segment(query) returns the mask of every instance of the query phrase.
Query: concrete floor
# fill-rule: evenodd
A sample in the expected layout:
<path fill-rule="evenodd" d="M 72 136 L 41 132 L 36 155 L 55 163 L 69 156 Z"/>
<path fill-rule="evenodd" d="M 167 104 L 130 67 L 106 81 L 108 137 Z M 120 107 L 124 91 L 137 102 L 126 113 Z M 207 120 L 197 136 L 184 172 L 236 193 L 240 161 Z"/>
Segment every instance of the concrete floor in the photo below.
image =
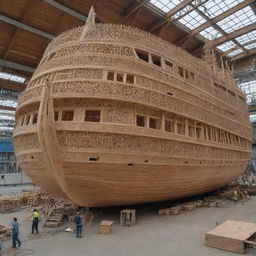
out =
<path fill-rule="evenodd" d="M 216 226 L 216 222 L 221 223 L 229 219 L 252 222 L 256 222 L 256 197 L 252 197 L 249 201 L 236 203 L 230 202 L 222 208 L 202 208 L 189 212 L 185 212 L 177 216 L 162 216 L 158 215 L 156 209 L 161 207 L 161 204 L 152 206 L 140 206 L 137 210 L 137 224 L 132 227 L 123 227 L 119 225 L 119 208 L 101 209 L 95 210 L 96 219 L 90 224 L 86 226 L 81 239 L 77 239 L 73 233 L 63 232 L 64 228 L 68 226 L 73 226 L 73 223 L 64 222 L 62 226 L 56 229 L 45 229 L 38 235 L 30 235 L 30 230 L 31 220 L 23 222 L 21 221 L 32 213 L 24 209 L 18 212 L 2 214 L 0 216 L 0 224 L 4 225 L 8 225 L 13 217 L 16 215 L 21 223 L 21 233 L 22 247 L 19 249 L 9 249 L 11 240 L 4 242 L 4 255 L 8 255 L 65 256 L 73 255 L 78 256 L 82 255 L 97 256 L 157 256 L 155 255 L 164 256 L 176 255 L 187 256 L 229 256 L 238 254 L 232 253 L 217 249 L 204 246 L 204 234 L 208 231 Z M 98 229 L 98 224 L 103 219 L 114 220 L 113 233 L 109 235 L 100 235 Z M 249 249 L 246 255 L 256 255 L 256 249 Z"/>

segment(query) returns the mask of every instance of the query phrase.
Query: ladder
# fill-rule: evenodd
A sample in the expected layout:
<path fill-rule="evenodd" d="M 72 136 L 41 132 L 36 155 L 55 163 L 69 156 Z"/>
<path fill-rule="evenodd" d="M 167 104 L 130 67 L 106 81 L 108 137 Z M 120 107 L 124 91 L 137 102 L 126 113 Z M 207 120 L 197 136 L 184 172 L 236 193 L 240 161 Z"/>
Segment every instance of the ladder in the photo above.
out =
<path fill-rule="evenodd" d="M 60 224 L 63 218 L 64 213 L 64 209 L 62 208 L 55 208 L 53 209 L 52 209 L 46 218 L 44 222 L 43 227 L 58 227 Z"/>

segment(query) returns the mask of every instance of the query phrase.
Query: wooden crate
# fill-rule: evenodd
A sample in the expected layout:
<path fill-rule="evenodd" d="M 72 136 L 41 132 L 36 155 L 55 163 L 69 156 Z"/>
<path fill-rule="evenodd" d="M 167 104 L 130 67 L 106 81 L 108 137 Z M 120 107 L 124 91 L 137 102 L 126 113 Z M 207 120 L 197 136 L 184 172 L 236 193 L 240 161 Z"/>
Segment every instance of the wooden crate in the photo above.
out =
<path fill-rule="evenodd" d="M 251 238 L 256 235 L 256 223 L 243 222 L 239 221 L 228 220 L 224 223 L 220 225 L 206 233 L 205 238 L 205 245 L 208 246 L 217 248 L 238 253 L 243 254 L 245 253 L 245 251 L 249 244 L 252 244 L 256 242 L 250 241 Z"/>
<path fill-rule="evenodd" d="M 136 210 L 134 209 L 125 209 L 121 211 L 120 216 L 120 224 L 124 226 L 130 226 L 136 224 Z"/>
<path fill-rule="evenodd" d="M 114 222 L 112 221 L 106 220 L 102 220 L 100 224 L 100 234 L 108 234 L 112 233 L 112 226 Z"/>

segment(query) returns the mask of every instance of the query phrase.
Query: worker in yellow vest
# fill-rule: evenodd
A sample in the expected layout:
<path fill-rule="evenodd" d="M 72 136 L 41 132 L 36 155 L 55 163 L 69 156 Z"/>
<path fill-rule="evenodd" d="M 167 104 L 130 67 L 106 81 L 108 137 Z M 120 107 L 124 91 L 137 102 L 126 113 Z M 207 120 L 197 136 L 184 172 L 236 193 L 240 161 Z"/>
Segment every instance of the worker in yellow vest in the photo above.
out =
<path fill-rule="evenodd" d="M 33 219 L 32 224 L 32 233 L 33 235 L 35 230 L 37 235 L 38 233 L 38 228 L 39 218 L 39 214 L 35 208 L 32 215 Z"/>

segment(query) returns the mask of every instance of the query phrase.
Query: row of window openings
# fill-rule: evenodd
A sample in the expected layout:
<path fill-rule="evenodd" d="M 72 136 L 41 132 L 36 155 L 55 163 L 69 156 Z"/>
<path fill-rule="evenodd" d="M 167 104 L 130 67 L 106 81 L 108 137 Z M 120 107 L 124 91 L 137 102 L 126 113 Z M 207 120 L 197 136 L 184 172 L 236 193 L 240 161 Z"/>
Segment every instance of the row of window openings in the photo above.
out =
<path fill-rule="evenodd" d="M 127 74 L 116 72 L 108 71 L 107 74 L 107 80 L 120 82 L 124 82 L 128 83 L 133 84 L 135 83 L 135 79 L 134 75 Z"/>
<path fill-rule="evenodd" d="M 230 145 L 235 144 L 233 145 L 239 146 L 239 137 L 236 135 L 234 135 L 216 128 L 207 126 L 200 126 L 192 124 L 187 124 L 187 132 L 186 130 L 186 126 L 185 122 L 182 122 L 170 120 L 166 119 L 164 125 L 164 130 L 168 132 L 176 133 L 182 135 L 186 135 L 200 139 L 208 140 Z M 136 118 L 136 125 L 140 127 L 147 127 L 154 129 L 161 129 L 160 120 L 160 119 L 149 117 L 147 126 L 147 116 L 137 115 Z"/>
<path fill-rule="evenodd" d="M 73 121 L 74 117 L 74 111 L 72 110 L 69 110 L 65 111 L 54 111 L 54 120 L 57 121 Z M 84 117 L 84 121 L 93 122 L 100 122 L 100 111 L 98 110 L 86 110 L 85 113 Z M 32 115 L 28 115 L 22 116 L 20 120 L 21 120 L 20 123 L 18 121 L 18 126 L 23 126 L 37 123 L 38 115 L 39 114 L 30 114 Z"/>
<path fill-rule="evenodd" d="M 141 50 L 135 49 L 136 52 L 138 57 L 143 60 L 149 62 L 150 62 L 160 67 L 162 67 L 162 64 L 161 57 Z M 192 80 L 195 80 L 195 74 L 192 72 L 180 66 L 178 66 L 178 72 L 181 77 Z M 236 94 L 233 92 L 229 90 L 228 90 L 223 86 L 216 83 L 214 83 L 215 87 L 219 88 L 225 91 L 226 92 L 227 90 L 229 94 L 235 97 L 236 97 Z M 172 68 L 174 67 L 173 63 L 168 60 L 164 59 L 163 61 L 164 61 L 165 66 Z M 243 100 L 244 102 L 244 100 L 241 96 L 237 95 Z M 151 58 L 151 62 L 150 60 Z"/>
<path fill-rule="evenodd" d="M 174 66 L 172 62 L 168 60 L 164 59 L 163 59 L 159 56 L 143 51 L 144 50 L 135 49 L 137 55 L 140 59 L 154 64 L 160 67 L 164 67 L 173 68 Z M 194 80 L 195 78 L 195 74 L 192 72 L 180 66 L 178 66 L 178 71 L 180 76 L 184 78 Z"/>

